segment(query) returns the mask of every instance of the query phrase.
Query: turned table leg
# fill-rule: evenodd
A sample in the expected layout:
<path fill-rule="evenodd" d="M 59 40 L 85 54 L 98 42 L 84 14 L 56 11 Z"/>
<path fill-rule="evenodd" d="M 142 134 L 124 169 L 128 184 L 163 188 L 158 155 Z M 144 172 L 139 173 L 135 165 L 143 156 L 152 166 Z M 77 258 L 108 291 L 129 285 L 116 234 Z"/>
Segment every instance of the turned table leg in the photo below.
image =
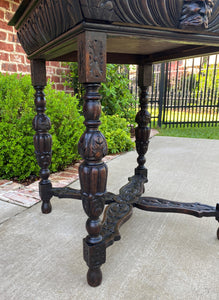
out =
<path fill-rule="evenodd" d="M 46 84 L 46 68 L 44 60 L 31 60 L 31 70 L 32 84 L 36 90 L 35 97 L 35 103 L 37 115 L 35 117 L 33 121 L 33 127 L 37 133 L 34 136 L 34 140 L 35 152 L 37 160 L 40 167 L 40 174 L 41 180 L 39 184 L 39 189 L 40 195 L 42 202 L 42 213 L 50 213 L 52 209 L 51 205 L 50 200 L 52 196 L 51 190 L 52 186 L 49 179 L 50 172 L 48 168 L 51 163 L 51 153 L 52 137 L 48 132 L 51 127 L 50 119 L 45 115 L 46 105 L 45 95 L 43 91 Z"/>
<path fill-rule="evenodd" d="M 140 65 L 138 69 L 138 84 L 140 88 L 140 110 L 136 116 L 136 121 L 139 126 L 135 129 L 136 143 L 136 149 L 139 155 L 137 159 L 138 165 L 135 171 L 135 175 L 143 175 L 147 180 L 147 170 L 145 166 L 146 158 L 145 160 L 145 155 L 148 149 L 149 140 L 150 132 L 150 128 L 147 126 L 150 122 L 150 115 L 147 110 L 148 104 L 148 89 L 151 84 L 152 69 L 152 65 Z"/>
<path fill-rule="evenodd" d="M 101 97 L 98 92 L 101 82 L 105 80 L 106 65 L 105 42 L 105 34 L 87 32 L 80 35 L 78 43 L 79 81 L 84 84 L 85 90 L 83 111 L 85 119 L 84 123 L 86 127 L 86 129 L 79 142 L 78 147 L 79 152 L 84 161 L 79 168 L 79 175 L 81 187 L 81 193 L 84 210 L 88 217 L 86 224 L 88 235 L 83 241 L 84 253 L 84 258 L 89 268 L 87 275 L 88 284 L 94 287 L 100 285 L 102 280 L 101 265 L 105 262 L 106 252 L 106 245 L 101 234 L 101 222 L 99 218 L 104 208 L 104 195 L 106 191 L 107 171 L 107 165 L 101 160 L 107 153 L 107 146 L 105 138 L 98 129 L 101 123 L 99 119 L 101 111 Z"/>

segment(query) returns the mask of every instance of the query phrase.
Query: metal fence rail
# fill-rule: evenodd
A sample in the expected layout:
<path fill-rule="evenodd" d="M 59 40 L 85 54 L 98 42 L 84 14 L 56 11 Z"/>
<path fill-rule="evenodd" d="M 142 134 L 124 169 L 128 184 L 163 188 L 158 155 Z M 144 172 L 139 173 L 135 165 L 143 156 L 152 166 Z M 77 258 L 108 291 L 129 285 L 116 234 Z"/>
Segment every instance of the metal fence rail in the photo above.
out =
<path fill-rule="evenodd" d="M 195 126 L 204 126 L 215 125 L 219 123 L 219 55 L 212 55 L 214 56 L 203 57 L 157 64 L 153 66 L 153 78 L 152 85 L 150 92 L 149 110 L 151 114 L 151 125 L 152 127 L 164 125 L 171 127 L 176 126 L 188 126 L 192 124 Z M 136 83 L 133 91 L 137 94 Z M 133 77 L 131 82 L 134 82 Z"/>

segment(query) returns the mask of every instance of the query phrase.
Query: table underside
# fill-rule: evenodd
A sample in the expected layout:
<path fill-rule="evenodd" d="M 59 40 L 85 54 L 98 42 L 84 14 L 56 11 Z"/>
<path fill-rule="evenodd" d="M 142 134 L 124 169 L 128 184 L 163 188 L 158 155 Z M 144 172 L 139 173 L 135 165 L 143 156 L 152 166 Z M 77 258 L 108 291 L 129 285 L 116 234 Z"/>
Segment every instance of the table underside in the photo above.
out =
<path fill-rule="evenodd" d="M 40 59 L 56 61 L 62 61 L 69 62 L 78 60 L 78 41 L 77 37 L 84 32 L 92 32 L 97 34 L 102 33 L 106 35 L 106 47 L 107 63 L 113 63 L 142 64 L 159 62 L 169 60 L 179 59 L 210 54 L 214 54 L 219 52 L 219 36 L 215 34 L 203 34 L 195 32 L 194 33 L 172 29 L 157 28 L 145 26 L 129 26 L 122 24 L 100 24 L 84 22 L 51 41 L 42 46 L 33 52 L 28 55 L 28 59 Z M 25 44 L 28 49 L 33 47 L 33 42 L 30 38 Z"/>

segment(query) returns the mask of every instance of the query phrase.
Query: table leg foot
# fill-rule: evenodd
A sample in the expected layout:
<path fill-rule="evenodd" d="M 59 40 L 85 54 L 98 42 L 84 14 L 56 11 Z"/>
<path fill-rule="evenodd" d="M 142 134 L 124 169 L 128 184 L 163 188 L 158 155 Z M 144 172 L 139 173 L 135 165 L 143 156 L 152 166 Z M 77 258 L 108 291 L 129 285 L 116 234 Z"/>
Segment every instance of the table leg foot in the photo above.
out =
<path fill-rule="evenodd" d="M 89 269 L 87 273 L 87 281 L 90 286 L 95 287 L 99 286 L 101 284 L 102 280 L 102 272 L 100 268 L 100 267 L 96 268 L 89 268 Z"/>
<path fill-rule="evenodd" d="M 48 180 L 46 181 L 42 180 L 39 184 L 39 191 L 42 202 L 41 209 L 42 213 L 47 214 L 51 212 L 52 210 L 52 206 L 50 202 L 50 201 L 52 197 L 52 185 L 50 181 Z"/>
<path fill-rule="evenodd" d="M 43 202 L 41 206 L 41 209 L 42 213 L 47 214 L 48 214 L 52 211 L 52 207 L 50 202 L 48 203 Z"/>
<path fill-rule="evenodd" d="M 89 237 L 88 237 L 83 240 L 83 249 L 84 259 L 86 262 L 88 267 L 89 267 L 87 275 L 87 281 L 90 286 L 95 287 L 101 284 L 102 280 L 102 273 L 100 268 L 103 263 L 105 263 L 106 259 L 106 248 L 105 241 L 101 240 L 101 241 L 97 243 L 91 244 L 90 241 Z"/>

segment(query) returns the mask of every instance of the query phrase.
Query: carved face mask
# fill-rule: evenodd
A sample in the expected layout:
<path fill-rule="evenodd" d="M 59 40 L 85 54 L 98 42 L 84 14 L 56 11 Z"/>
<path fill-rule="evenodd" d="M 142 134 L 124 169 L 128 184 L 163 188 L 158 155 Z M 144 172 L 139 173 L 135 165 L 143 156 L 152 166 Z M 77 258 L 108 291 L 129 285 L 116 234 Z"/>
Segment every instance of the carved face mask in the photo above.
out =
<path fill-rule="evenodd" d="M 180 21 L 180 28 L 184 28 L 192 26 L 195 27 L 199 28 L 203 26 L 204 28 L 208 28 L 208 19 L 211 15 L 213 6 L 214 6 L 214 0 L 204 0 L 200 1 L 196 0 L 190 1 L 192 0 L 185 0 L 184 7 L 183 5 L 182 15 Z"/>

